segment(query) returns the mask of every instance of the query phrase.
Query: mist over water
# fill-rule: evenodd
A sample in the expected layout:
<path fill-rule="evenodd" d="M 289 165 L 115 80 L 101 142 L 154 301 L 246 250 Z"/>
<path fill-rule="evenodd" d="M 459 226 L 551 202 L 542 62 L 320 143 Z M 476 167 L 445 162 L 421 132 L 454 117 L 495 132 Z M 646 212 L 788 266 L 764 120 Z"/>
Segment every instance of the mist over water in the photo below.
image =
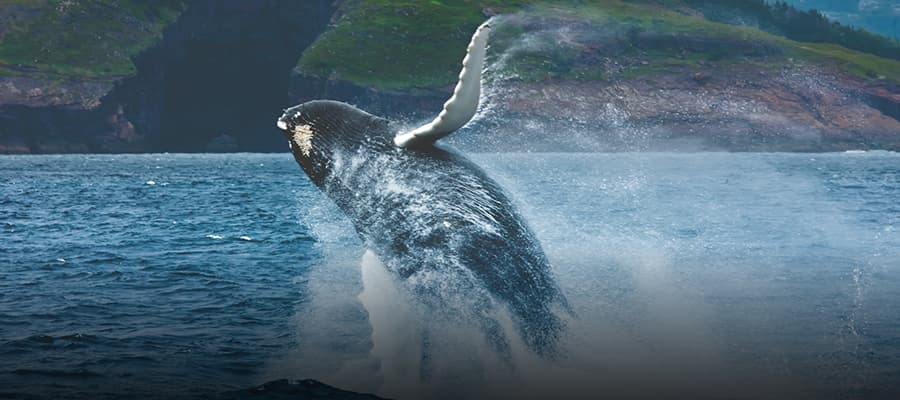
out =
<path fill-rule="evenodd" d="M 891 309 L 898 301 L 900 238 L 896 231 L 900 211 L 892 200 L 900 189 L 897 154 L 876 152 L 860 154 L 516 154 L 472 156 L 510 192 L 541 241 L 576 316 L 569 320 L 559 357 L 548 361 L 519 348 L 512 359 L 498 359 L 490 347 L 469 335 L 448 329 L 435 337 L 423 338 L 415 303 L 371 253 L 363 253 L 351 230 L 324 239 L 332 254 L 353 253 L 339 265 L 322 265 L 323 276 L 362 269 L 356 290 L 340 289 L 347 305 L 358 299 L 367 318 L 357 321 L 343 320 L 326 331 L 369 331 L 370 346 L 360 345 L 350 351 L 325 334 L 325 342 L 306 343 L 311 348 L 343 348 L 329 359 L 345 359 L 331 371 L 317 369 L 321 380 L 397 398 L 476 396 L 538 397 L 552 395 L 592 397 L 599 393 L 644 397 L 672 395 L 741 398 L 888 398 L 897 392 L 898 337 Z M 426 374 L 420 369 L 426 353 L 430 363 L 444 367 Z M 306 320 L 300 330 L 320 328 L 319 321 Z M 309 364 L 301 355 L 294 362 Z"/>
<path fill-rule="evenodd" d="M 492 30 L 482 82 L 481 103 L 477 114 L 468 125 L 446 139 L 447 143 L 474 151 L 547 151 L 639 151 L 648 149 L 651 131 L 632 122 L 620 95 L 617 101 L 598 101 L 598 93 L 567 90 L 540 83 L 571 68 L 570 64 L 578 54 L 590 53 L 589 48 L 604 47 L 616 48 L 627 34 L 624 26 L 605 26 L 589 22 L 526 12 L 516 14 L 496 16 L 489 20 Z M 604 73 L 620 71 L 623 67 L 610 59 L 598 61 L 595 69 Z"/>
<path fill-rule="evenodd" d="M 573 367 L 623 377 L 606 387 L 620 388 L 622 382 L 633 382 L 637 394 L 655 390 L 730 397 L 858 397 L 879 397 L 897 390 L 893 368 L 874 360 L 893 359 L 872 346 L 896 347 L 898 336 L 861 330 L 896 327 L 883 303 L 897 301 L 897 261 L 900 239 L 895 230 L 898 210 L 885 195 L 897 189 L 897 167 L 889 167 L 896 154 L 842 155 L 748 155 L 702 154 L 658 154 L 572 155 L 546 158 L 509 155 L 497 157 L 510 162 L 493 173 L 517 196 L 555 266 L 560 281 L 581 318 L 570 330 Z M 865 160 L 881 159 L 887 169 L 872 169 Z M 507 178 L 526 175 L 545 177 L 537 182 Z M 604 388 L 588 380 L 592 394 Z M 482 165 L 499 166 L 496 161 L 479 159 Z"/>

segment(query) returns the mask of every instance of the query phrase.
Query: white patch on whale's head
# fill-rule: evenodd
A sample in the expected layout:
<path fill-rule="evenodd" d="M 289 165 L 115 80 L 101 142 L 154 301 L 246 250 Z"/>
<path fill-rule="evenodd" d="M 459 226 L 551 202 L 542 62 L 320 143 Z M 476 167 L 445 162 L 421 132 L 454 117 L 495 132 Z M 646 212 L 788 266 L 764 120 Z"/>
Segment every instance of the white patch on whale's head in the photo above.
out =
<path fill-rule="evenodd" d="M 293 127 L 290 143 L 290 147 L 299 149 L 303 154 L 304 156 L 309 157 L 312 149 L 312 143 L 313 131 L 311 125 L 301 124 Z"/>
<path fill-rule="evenodd" d="M 298 150 L 306 157 L 310 157 L 313 146 L 312 141 L 314 133 L 314 128 L 309 124 L 304 122 L 299 111 L 295 112 L 289 110 L 276 121 L 276 126 L 285 133 L 292 151 Z"/>

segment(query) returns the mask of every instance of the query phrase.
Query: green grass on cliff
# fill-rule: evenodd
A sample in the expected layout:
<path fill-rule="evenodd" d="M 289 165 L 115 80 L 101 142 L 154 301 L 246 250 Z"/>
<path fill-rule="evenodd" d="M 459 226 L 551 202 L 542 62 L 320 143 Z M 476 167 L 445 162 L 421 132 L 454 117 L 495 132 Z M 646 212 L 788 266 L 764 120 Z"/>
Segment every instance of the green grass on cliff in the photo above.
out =
<path fill-rule="evenodd" d="M 0 10 L 6 23 L 0 35 L 0 75 L 20 75 L 83 79 L 95 79 L 133 74 L 136 70 L 131 59 L 159 39 L 164 28 L 174 22 L 185 6 L 184 0 L 0 0 Z"/>
<path fill-rule="evenodd" d="M 886 78 L 900 83 L 900 62 L 890 59 L 882 58 L 871 54 L 863 53 L 832 44 L 816 43 L 796 43 L 791 48 L 792 52 L 799 57 L 803 58 L 835 63 L 857 76 L 874 79 L 881 79 Z"/>
<path fill-rule="evenodd" d="M 470 33 L 491 13 L 511 13 L 523 11 L 530 15 L 594 24 L 597 28 L 625 37 L 636 32 L 658 33 L 678 38 L 709 39 L 703 48 L 676 49 L 666 46 L 650 49 L 624 49 L 624 59 L 638 62 L 613 75 L 599 69 L 596 62 L 584 61 L 586 51 L 564 46 L 547 46 L 539 51 L 516 53 L 516 61 L 508 66 L 511 72 L 525 80 L 562 79 L 602 80 L 617 77 L 626 78 L 694 65 L 701 62 L 730 63 L 751 63 L 772 66 L 783 65 L 789 58 L 829 63 L 864 78 L 887 78 L 900 82 L 900 62 L 828 44 L 815 44 L 798 42 L 751 28 L 714 22 L 684 11 L 679 0 L 632 2 L 617 0 L 510 1 L 494 0 L 439 0 L 425 1 L 399 0 L 347 0 L 342 3 L 342 14 L 335 26 L 320 37 L 303 55 L 297 66 L 298 72 L 350 81 L 361 85 L 385 89 L 434 88 L 454 84 Z M 504 26 L 507 31 L 495 30 L 490 46 L 499 51 L 524 31 Z M 772 53 L 752 60 L 734 49 L 736 44 L 747 47 L 757 44 L 777 49 Z"/>
<path fill-rule="evenodd" d="M 398 0 L 349 1 L 343 5 L 349 9 L 332 29 L 323 34 L 304 54 L 299 64 L 302 71 L 322 76 L 331 76 L 365 85 L 384 88 L 429 87 L 441 86 L 453 81 L 465 50 L 465 46 L 475 28 L 486 19 L 481 12 L 483 7 L 492 7 L 499 12 L 514 12 L 526 2 L 520 1 Z"/>
<path fill-rule="evenodd" d="M 900 82 L 900 62 L 828 44 L 796 42 L 755 29 L 712 22 L 691 11 L 683 0 L 340 0 L 340 19 L 305 51 L 296 69 L 304 73 L 346 80 L 366 86 L 387 89 L 434 88 L 454 84 L 470 33 L 490 14 L 520 13 L 572 22 L 586 21 L 601 30 L 625 37 L 635 32 L 660 33 L 688 38 L 708 38 L 719 42 L 701 48 L 679 49 L 668 46 L 636 48 L 625 45 L 620 57 L 606 57 L 628 65 L 613 72 L 599 68 L 597 51 L 560 44 L 532 51 L 520 49 L 506 71 L 525 80 L 561 79 L 598 80 L 633 77 L 678 68 L 688 68 L 699 63 L 748 63 L 773 66 L 783 65 L 789 58 L 836 65 L 851 73 L 869 79 L 885 78 Z M 47 78 L 51 80 L 110 79 L 136 73 L 132 59 L 160 39 L 163 29 L 175 21 L 190 0 L 0 0 L 0 74 Z M 495 54 L 530 32 L 527 28 L 508 23 L 503 30 L 496 30 L 490 44 Z M 780 48 L 780 54 L 750 60 L 734 47 L 751 42 Z"/>

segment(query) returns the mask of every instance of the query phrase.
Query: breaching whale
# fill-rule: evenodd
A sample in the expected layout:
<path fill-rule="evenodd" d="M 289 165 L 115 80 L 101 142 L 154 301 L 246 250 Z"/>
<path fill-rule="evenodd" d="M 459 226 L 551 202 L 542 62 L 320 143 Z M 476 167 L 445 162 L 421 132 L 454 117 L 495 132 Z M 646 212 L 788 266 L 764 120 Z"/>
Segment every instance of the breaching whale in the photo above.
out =
<path fill-rule="evenodd" d="M 535 237 L 504 192 L 485 172 L 458 152 L 440 145 L 435 142 L 462 127 L 475 115 L 479 102 L 481 78 L 490 26 L 486 23 L 479 27 L 471 39 L 453 95 L 445 104 L 438 117 L 429 123 L 407 132 L 400 131 L 394 123 L 341 102 L 322 100 L 312 101 L 287 109 L 276 123 L 286 136 L 295 159 L 314 184 L 326 194 L 350 220 L 363 241 L 416 298 L 430 309 L 450 314 L 448 318 L 465 318 L 478 320 L 486 338 L 500 349 L 509 348 L 509 338 L 491 312 L 501 309 L 506 310 L 524 344 L 540 355 L 552 354 L 564 325 L 557 312 L 565 308 L 565 300 L 551 274 L 549 262 Z"/>

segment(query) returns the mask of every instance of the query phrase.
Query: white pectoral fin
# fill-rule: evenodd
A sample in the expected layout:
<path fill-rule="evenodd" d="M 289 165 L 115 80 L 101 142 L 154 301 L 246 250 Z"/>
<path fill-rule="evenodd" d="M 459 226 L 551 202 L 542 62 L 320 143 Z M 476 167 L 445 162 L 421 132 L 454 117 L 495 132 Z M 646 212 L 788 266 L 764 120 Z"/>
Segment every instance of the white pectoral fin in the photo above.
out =
<path fill-rule="evenodd" d="M 459 79 L 452 96 L 448 99 L 438 117 L 429 123 L 410 131 L 397 135 L 394 139 L 394 143 L 400 147 L 411 147 L 426 143 L 432 143 L 446 136 L 462 127 L 476 114 L 479 103 L 481 83 L 481 78 L 490 28 L 487 21 L 476 30 L 467 49 L 467 53 L 463 61 Z"/>

